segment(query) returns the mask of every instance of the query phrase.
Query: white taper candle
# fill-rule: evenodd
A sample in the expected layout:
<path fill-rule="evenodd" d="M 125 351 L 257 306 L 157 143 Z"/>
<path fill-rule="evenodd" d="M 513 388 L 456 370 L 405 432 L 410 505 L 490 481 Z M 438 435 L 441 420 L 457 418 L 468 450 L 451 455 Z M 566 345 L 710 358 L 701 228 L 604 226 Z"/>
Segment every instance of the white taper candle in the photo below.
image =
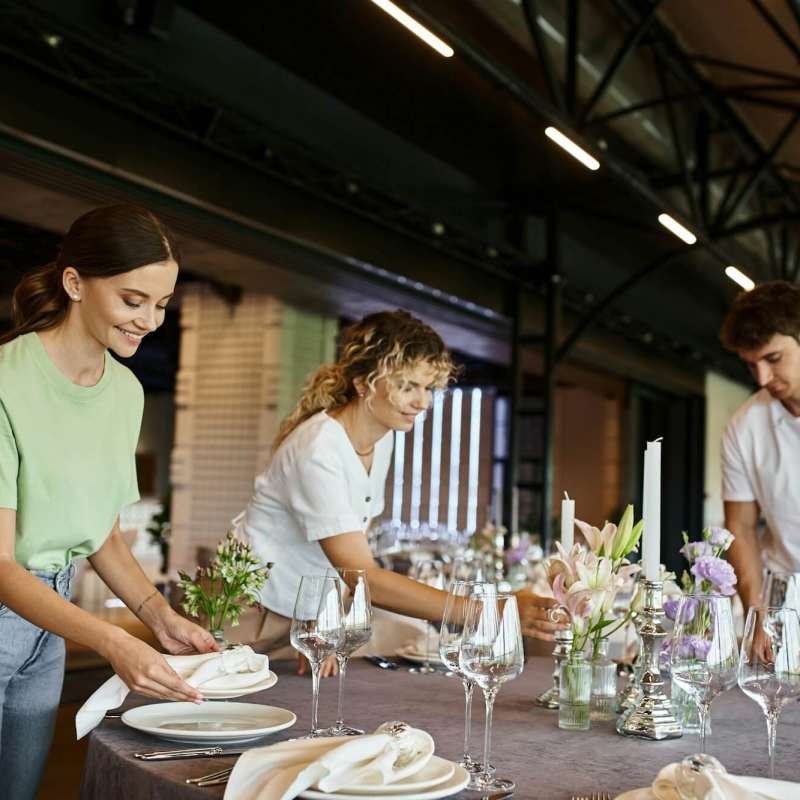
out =
<path fill-rule="evenodd" d="M 660 571 L 660 532 L 661 510 L 661 441 L 653 441 L 647 443 L 644 462 L 643 509 L 644 530 L 643 534 L 642 557 L 645 579 L 652 581 L 658 580 Z"/>
<path fill-rule="evenodd" d="M 565 491 L 565 498 L 561 503 L 561 543 L 563 548 L 568 551 L 573 547 L 574 538 L 575 501 L 569 498 L 568 494 Z"/>

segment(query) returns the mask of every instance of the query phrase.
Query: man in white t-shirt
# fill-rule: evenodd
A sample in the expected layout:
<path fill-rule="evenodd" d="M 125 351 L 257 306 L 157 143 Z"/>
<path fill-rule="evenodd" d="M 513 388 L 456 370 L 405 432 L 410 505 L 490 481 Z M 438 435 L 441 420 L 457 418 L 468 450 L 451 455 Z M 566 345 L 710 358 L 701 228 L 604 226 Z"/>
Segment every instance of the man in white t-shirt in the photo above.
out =
<path fill-rule="evenodd" d="M 735 352 L 747 365 L 760 389 L 743 404 L 727 425 L 722 440 L 723 495 L 726 526 L 736 537 L 728 556 L 737 574 L 739 592 L 745 608 L 760 603 L 763 568 L 781 572 L 800 572 L 800 286 L 774 280 L 737 297 L 722 326 L 721 341 L 726 348 Z M 757 529 L 760 516 L 766 521 L 766 531 L 760 538 Z"/>

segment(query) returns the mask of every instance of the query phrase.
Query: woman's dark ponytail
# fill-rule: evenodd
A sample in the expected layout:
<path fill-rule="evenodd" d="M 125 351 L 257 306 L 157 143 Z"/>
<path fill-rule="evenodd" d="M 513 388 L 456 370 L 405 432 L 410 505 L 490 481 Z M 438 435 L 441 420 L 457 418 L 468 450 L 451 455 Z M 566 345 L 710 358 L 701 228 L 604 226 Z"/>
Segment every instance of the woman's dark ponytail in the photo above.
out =
<path fill-rule="evenodd" d="M 0 346 L 26 333 L 45 330 L 57 326 L 65 319 L 69 305 L 69 299 L 63 287 L 63 272 L 66 267 L 74 267 L 82 277 L 91 278 L 113 276 L 150 264 L 179 259 L 177 246 L 171 233 L 161 221 L 148 209 L 126 204 L 121 204 L 96 209 L 83 215 L 73 223 L 64 239 L 57 260 L 26 274 L 14 290 L 12 302 L 13 329 L 0 336 Z"/>

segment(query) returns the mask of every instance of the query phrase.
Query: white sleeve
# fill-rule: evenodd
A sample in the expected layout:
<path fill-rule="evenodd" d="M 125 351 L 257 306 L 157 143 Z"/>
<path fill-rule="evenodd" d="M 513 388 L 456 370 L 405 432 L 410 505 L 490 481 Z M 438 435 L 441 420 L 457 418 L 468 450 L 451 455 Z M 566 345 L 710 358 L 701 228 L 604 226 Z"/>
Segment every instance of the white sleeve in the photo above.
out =
<path fill-rule="evenodd" d="M 330 451 L 311 455 L 298 462 L 291 475 L 285 476 L 288 506 L 309 541 L 315 541 L 342 533 L 363 530 L 363 522 L 356 509 L 352 508 L 345 466 L 336 453 Z"/>
<path fill-rule="evenodd" d="M 726 427 L 722 437 L 721 453 L 722 469 L 722 501 L 745 502 L 756 501 L 756 499 L 749 475 L 746 462 L 741 450 L 738 438 L 730 422 Z"/>

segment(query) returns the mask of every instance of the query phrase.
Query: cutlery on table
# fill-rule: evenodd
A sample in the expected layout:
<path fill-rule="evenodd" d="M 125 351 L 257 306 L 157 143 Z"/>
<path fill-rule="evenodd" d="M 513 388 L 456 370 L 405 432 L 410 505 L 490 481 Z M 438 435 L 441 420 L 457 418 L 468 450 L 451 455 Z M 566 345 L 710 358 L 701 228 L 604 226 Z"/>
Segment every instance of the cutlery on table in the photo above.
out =
<path fill-rule="evenodd" d="M 193 748 L 189 748 L 167 751 L 158 751 L 139 753 L 134 753 L 134 757 L 141 760 L 167 760 L 206 757 L 229 756 L 227 755 L 237 756 L 242 754 L 243 750 L 226 750 L 218 746 L 213 747 Z"/>
<path fill-rule="evenodd" d="M 233 768 L 231 767 L 222 770 L 195 778 L 187 778 L 185 782 L 188 784 L 194 784 L 198 786 L 208 786 L 226 782 Z"/>
<path fill-rule="evenodd" d="M 382 669 L 394 670 L 398 669 L 398 664 L 395 662 L 379 656 L 365 656 L 365 660 Z"/>
<path fill-rule="evenodd" d="M 572 795 L 572 800 L 612 800 L 612 795 L 607 792 L 592 792 L 591 795 Z"/>

